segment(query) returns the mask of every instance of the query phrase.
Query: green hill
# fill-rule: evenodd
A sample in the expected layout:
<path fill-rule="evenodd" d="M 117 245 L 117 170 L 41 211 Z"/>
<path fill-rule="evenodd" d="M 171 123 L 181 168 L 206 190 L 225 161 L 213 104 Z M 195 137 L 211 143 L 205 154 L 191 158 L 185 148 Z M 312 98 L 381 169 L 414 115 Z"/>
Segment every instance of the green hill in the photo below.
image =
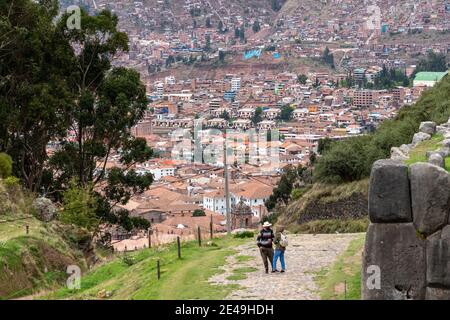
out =
<path fill-rule="evenodd" d="M 333 184 L 316 183 L 299 199 L 295 201 L 291 201 L 287 207 L 283 209 L 278 219 L 277 223 L 287 226 L 291 231 L 305 233 L 365 232 L 368 223 L 367 214 L 368 178 L 360 181 L 351 182 L 339 185 Z"/>
<path fill-rule="evenodd" d="M 37 291 L 51 288 L 64 282 L 67 278 L 66 269 L 68 265 L 77 265 L 86 270 L 85 256 L 79 248 L 84 239 L 84 233 L 71 227 L 62 225 L 56 222 L 45 223 L 37 219 L 33 214 L 32 204 L 33 196 L 24 195 L 19 189 L 9 190 L 0 182 L 0 299 L 10 299 L 32 294 Z M 26 226 L 28 226 L 29 234 L 26 233 Z"/>

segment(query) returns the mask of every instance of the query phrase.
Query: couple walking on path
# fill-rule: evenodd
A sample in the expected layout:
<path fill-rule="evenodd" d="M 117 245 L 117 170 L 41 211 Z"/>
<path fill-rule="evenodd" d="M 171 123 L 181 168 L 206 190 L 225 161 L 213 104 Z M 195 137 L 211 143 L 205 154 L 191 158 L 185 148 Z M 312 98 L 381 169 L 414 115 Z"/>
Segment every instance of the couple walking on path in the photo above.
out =
<path fill-rule="evenodd" d="M 257 238 L 257 244 L 260 250 L 263 261 L 265 268 L 265 272 L 268 273 L 269 271 L 269 263 L 273 273 L 278 272 L 277 267 L 277 262 L 280 258 L 281 268 L 281 272 L 285 272 L 285 265 L 284 254 L 288 243 L 286 235 L 284 233 L 284 226 L 278 226 L 275 235 L 272 229 L 272 225 L 268 222 L 265 222 L 262 229 L 259 234 Z M 275 243 L 275 252 L 273 246 Z"/>

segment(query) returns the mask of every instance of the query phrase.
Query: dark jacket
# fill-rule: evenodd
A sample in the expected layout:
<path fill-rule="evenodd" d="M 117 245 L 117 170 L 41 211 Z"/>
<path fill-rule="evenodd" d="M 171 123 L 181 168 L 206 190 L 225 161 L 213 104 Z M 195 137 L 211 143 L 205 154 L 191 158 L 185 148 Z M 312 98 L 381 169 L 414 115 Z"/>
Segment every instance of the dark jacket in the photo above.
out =
<path fill-rule="evenodd" d="M 262 229 L 257 237 L 257 243 L 258 247 L 269 248 L 273 248 L 272 243 L 273 245 L 274 234 L 272 229 L 268 228 L 269 229 Z"/>

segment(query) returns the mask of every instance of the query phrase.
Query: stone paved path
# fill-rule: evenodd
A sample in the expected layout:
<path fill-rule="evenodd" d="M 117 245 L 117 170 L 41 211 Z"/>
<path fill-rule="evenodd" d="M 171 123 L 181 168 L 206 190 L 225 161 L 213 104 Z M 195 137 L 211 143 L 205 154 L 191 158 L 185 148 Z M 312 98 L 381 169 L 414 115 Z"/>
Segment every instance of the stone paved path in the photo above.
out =
<path fill-rule="evenodd" d="M 325 235 L 289 235 L 289 246 L 285 255 L 287 273 L 265 274 L 263 264 L 258 249 L 254 243 L 245 244 L 236 248 L 238 253 L 227 258 L 227 263 L 222 268 L 225 272 L 208 279 L 212 284 L 239 284 L 242 288 L 231 293 L 226 299 L 289 300 L 311 300 L 320 299 L 317 292 L 318 288 L 313 279 L 316 272 L 333 264 L 338 256 L 344 252 L 352 240 L 357 238 L 361 234 L 329 234 Z M 233 274 L 233 269 L 243 267 L 254 267 L 259 270 L 247 274 L 247 279 L 233 281 L 226 278 Z M 240 255 L 251 256 L 250 260 L 240 262 L 235 258 Z"/>

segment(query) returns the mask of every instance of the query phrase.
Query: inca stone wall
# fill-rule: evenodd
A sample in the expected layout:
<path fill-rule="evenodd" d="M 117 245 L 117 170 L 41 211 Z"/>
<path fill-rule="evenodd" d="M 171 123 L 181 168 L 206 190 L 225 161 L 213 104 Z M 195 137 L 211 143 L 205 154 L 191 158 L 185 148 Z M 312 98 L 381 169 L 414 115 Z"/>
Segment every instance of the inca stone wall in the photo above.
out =
<path fill-rule="evenodd" d="M 444 140 L 441 150 L 428 153 L 428 163 L 415 163 L 408 168 L 399 157 L 399 148 L 393 149 L 391 159 L 377 161 L 373 166 L 369 189 L 369 216 L 371 222 L 368 229 L 363 257 L 362 276 L 362 299 L 384 299 L 407 300 L 430 299 L 450 299 L 450 175 L 443 167 L 443 159 L 449 155 L 448 147 L 450 141 Z M 429 140 L 436 129 L 435 123 L 425 123 L 421 125 L 421 132 L 415 135 L 413 144 L 401 147 L 408 150 L 424 138 Z M 436 128 L 446 138 L 450 138 L 450 123 Z"/>

